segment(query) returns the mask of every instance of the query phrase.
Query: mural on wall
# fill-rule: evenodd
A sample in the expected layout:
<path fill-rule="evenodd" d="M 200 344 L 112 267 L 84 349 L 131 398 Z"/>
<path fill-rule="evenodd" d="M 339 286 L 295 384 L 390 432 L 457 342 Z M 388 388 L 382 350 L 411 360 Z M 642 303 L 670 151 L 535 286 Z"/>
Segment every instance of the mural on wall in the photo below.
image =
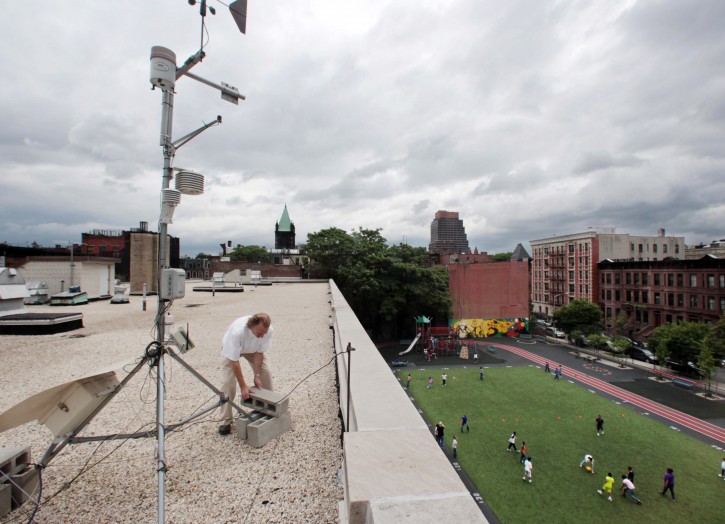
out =
<path fill-rule="evenodd" d="M 454 335 L 460 338 L 485 338 L 498 336 L 517 337 L 521 334 L 529 334 L 529 318 L 507 318 L 505 319 L 472 319 L 450 320 L 450 327 Z"/>

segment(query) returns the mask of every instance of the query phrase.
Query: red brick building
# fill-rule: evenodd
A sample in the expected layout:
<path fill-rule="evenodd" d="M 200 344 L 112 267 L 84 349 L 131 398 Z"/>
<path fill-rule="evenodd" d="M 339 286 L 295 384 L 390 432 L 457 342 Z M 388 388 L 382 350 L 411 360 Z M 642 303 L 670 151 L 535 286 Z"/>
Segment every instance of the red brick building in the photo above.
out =
<path fill-rule="evenodd" d="M 624 329 L 636 339 L 645 339 L 657 327 L 666 323 L 678 323 L 684 320 L 705 323 L 716 323 L 725 312 L 725 260 L 708 255 L 698 260 L 674 260 L 615 262 L 607 260 L 599 263 L 599 275 L 600 293 L 598 302 L 603 307 L 605 324 L 610 328 L 619 314 L 625 315 L 630 321 Z"/>
<path fill-rule="evenodd" d="M 449 278 L 449 288 L 453 305 L 449 325 L 454 328 L 466 325 L 467 331 L 461 335 L 477 338 L 505 334 L 516 336 L 520 331 L 527 331 L 527 327 L 519 328 L 528 324 L 530 291 L 529 287 L 529 256 L 519 244 L 510 261 L 498 262 L 494 261 L 485 253 L 440 255 L 440 263 L 447 267 Z M 516 332 L 511 331 L 515 326 Z"/>

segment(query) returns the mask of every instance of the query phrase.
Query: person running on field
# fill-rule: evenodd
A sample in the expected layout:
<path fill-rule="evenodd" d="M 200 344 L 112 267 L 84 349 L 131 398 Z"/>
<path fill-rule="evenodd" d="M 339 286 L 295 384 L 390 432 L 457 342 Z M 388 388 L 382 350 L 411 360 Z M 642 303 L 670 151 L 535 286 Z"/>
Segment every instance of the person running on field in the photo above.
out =
<path fill-rule="evenodd" d="M 598 494 L 603 495 L 605 491 L 608 495 L 608 500 L 612 502 L 612 494 L 613 486 L 615 481 L 610 471 L 605 478 L 605 482 L 601 490 L 597 490 Z"/>
<path fill-rule="evenodd" d="M 513 431 L 512 435 L 509 437 L 507 451 L 511 452 L 512 447 L 515 452 L 518 451 L 516 444 L 517 435 L 516 431 Z"/>

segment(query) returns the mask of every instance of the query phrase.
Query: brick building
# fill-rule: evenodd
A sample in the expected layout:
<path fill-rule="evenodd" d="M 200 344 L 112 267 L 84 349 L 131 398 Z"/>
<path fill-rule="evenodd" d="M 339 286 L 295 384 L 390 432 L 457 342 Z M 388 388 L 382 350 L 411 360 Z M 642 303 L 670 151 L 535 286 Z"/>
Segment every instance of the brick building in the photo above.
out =
<path fill-rule="evenodd" d="M 467 326 L 467 331 L 463 335 L 478 338 L 497 335 L 517 336 L 520 332 L 528 331 L 527 325 L 529 314 L 529 256 L 520 244 L 516 249 L 510 261 L 494 261 L 485 253 L 440 255 L 440 263 L 447 267 L 449 278 L 449 286 L 452 302 L 452 316 L 448 324 L 454 327 Z"/>
<path fill-rule="evenodd" d="M 725 312 L 725 260 L 708 255 L 700 259 L 616 262 L 608 260 L 599 263 L 600 293 L 598 303 L 602 304 L 606 326 L 612 326 L 619 313 L 624 315 L 630 320 L 624 329 L 635 338 L 641 340 L 646 338 L 659 326 L 666 323 L 678 323 L 684 320 L 693 322 L 716 323 Z"/>
<path fill-rule="evenodd" d="M 684 237 L 666 236 L 664 229 L 660 229 L 657 236 L 635 236 L 627 234 L 617 234 L 614 228 L 598 228 L 584 232 L 530 241 L 532 249 L 531 282 L 531 300 L 534 313 L 541 317 L 551 317 L 557 308 L 575 299 L 580 299 L 598 303 L 600 294 L 599 268 L 597 264 L 603 260 L 624 261 L 656 261 L 668 258 L 685 259 L 685 248 Z"/>

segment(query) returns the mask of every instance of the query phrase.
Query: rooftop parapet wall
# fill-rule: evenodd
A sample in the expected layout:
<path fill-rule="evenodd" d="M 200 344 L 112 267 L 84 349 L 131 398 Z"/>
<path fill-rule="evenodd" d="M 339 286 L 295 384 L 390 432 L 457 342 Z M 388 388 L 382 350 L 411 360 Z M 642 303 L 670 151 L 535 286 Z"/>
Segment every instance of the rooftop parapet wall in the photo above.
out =
<path fill-rule="evenodd" d="M 355 350 L 338 357 L 338 377 L 340 385 L 340 406 L 344 424 L 343 455 L 345 506 L 342 521 L 353 523 L 409 522 L 424 523 L 459 521 L 469 523 L 488 522 L 449 461 L 434 439 L 430 430 L 382 357 L 333 281 L 330 282 L 335 348 L 338 353 L 345 351 L 349 344 Z"/>

